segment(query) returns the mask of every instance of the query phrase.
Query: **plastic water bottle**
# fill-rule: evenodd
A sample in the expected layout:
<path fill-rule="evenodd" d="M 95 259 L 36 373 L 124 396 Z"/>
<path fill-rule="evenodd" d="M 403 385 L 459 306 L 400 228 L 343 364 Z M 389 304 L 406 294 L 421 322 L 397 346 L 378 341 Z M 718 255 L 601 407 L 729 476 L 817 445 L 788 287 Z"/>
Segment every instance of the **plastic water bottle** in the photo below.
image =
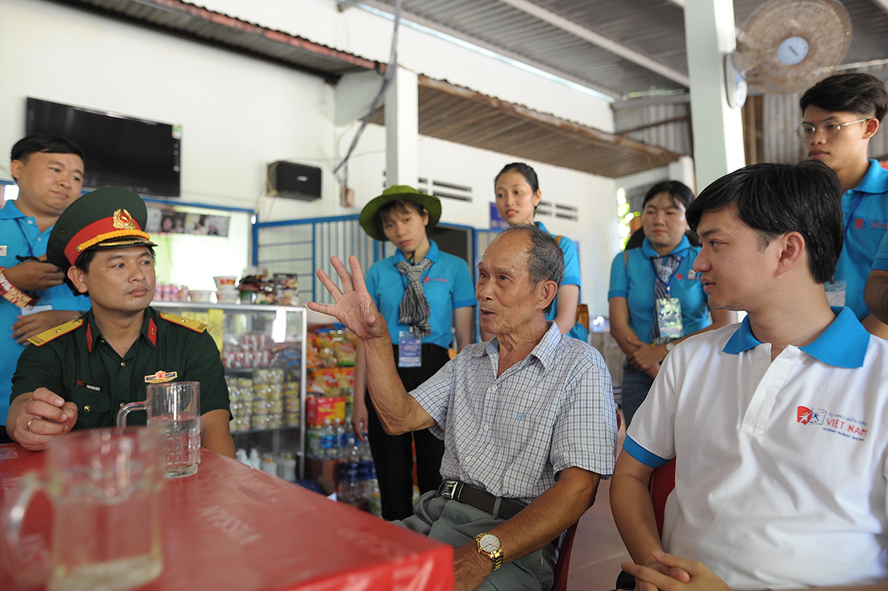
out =
<path fill-rule="evenodd" d="M 325 418 L 320 437 L 321 456 L 325 459 L 335 459 L 337 453 L 336 448 L 337 440 L 337 436 L 330 420 Z"/>
<path fill-rule="evenodd" d="M 340 472 L 339 497 L 343 502 L 352 503 L 359 500 L 358 481 L 359 451 L 355 438 L 352 435 L 347 442 L 347 452 L 344 458 L 340 463 Z"/>
<path fill-rule="evenodd" d="M 368 501 L 370 513 L 378 517 L 382 517 L 381 506 L 381 496 L 377 478 L 376 477 L 375 469 L 371 461 L 370 470 L 370 478 L 368 479 L 366 487 L 369 492 Z"/>
<path fill-rule="evenodd" d="M 358 446 L 358 495 L 360 500 L 368 500 L 373 492 L 370 489 L 371 475 L 375 480 L 375 471 L 368 441 L 366 440 Z"/>
<path fill-rule="evenodd" d="M 348 451 L 347 444 L 348 431 L 338 417 L 333 420 L 334 431 L 336 440 L 336 451 L 335 456 L 337 459 L 341 459 L 345 457 Z"/>
<path fill-rule="evenodd" d="M 307 430 L 306 437 L 306 441 L 307 455 L 312 458 L 317 459 L 324 459 L 324 458 L 321 446 L 321 436 L 322 432 L 320 428 L 316 427 L 311 427 Z"/>

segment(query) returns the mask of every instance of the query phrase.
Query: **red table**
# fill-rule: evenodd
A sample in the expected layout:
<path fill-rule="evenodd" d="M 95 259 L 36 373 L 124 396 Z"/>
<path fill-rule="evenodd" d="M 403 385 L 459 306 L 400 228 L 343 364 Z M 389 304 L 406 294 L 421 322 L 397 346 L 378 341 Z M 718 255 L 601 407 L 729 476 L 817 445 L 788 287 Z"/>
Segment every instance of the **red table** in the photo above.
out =
<path fill-rule="evenodd" d="M 242 591 L 302 590 L 321 591 L 351 589 L 366 591 L 453 590 L 452 548 L 285 481 L 203 448 L 198 475 L 167 481 L 161 494 L 164 570 L 159 578 L 139 589 L 163 591 L 185 590 Z M 21 473 L 42 468 L 45 455 L 41 452 L 29 452 L 17 444 L 0 445 L 0 502 L 14 491 Z M 49 549 L 50 519 L 46 500 L 38 497 L 30 508 L 23 533 L 31 542 Z M 0 567 L 0 590 L 11 591 L 28 589 Z"/>

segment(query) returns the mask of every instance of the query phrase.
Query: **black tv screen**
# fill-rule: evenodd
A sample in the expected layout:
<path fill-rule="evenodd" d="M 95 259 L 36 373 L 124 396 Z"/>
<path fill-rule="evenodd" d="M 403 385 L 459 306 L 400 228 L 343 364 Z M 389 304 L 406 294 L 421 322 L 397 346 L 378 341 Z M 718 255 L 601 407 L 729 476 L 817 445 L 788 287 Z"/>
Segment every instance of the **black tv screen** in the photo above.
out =
<path fill-rule="evenodd" d="M 87 109 L 28 97 L 27 102 L 26 133 L 31 134 L 49 134 L 61 136 L 73 142 L 83 150 L 85 171 L 83 187 L 96 188 L 108 186 L 126 187 L 140 194 L 164 197 L 178 197 L 180 193 L 180 156 L 181 130 L 179 126 L 134 118 L 114 113 Z"/>

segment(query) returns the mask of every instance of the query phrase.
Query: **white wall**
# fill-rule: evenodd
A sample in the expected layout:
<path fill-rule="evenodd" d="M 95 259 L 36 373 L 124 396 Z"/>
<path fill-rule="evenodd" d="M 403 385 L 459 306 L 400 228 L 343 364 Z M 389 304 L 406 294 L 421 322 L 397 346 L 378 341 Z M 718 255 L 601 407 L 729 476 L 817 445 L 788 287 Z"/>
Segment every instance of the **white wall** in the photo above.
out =
<path fill-rule="evenodd" d="M 27 96 L 182 125 L 182 200 L 259 210 L 262 221 L 352 214 L 381 191 L 385 144 L 383 129 L 372 125 L 360 143 L 350 167 L 350 185 L 356 189 L 356 208 L 339 207 L 338 187 L 331 171 L 347 147 L 357 125 L 335 127 L 335 89 L 319 78 L 264 62 L 42 0 L 0 0 L 0 66 L 5 82 L 0 87 L 0 145 L 5 150 L 24 134 L 24 109 Z M 422 73 L 606 130 L 612 127 L 611 111 L 605 102 L 403 26 L 400 50 L 403 64 Z M 605 313 L 609 262 L 617 250 L 615 189 L 612 180 L 531 162 L 539 172 L 544 198 L 580 207 L 580 222 L 541 219 L 553 231 L 580 241 L 585 300 L 595 313 Z M 392 22 L 355 8 L 340 14 L 332 0 L 237 2 L 211 0 L 204 5 L 373 59 L 387 60 Z M 482 228 L 489 227 L 488 203 L 493 199 L 493 175 L 512 157 L 421 136 L 419 146 L 419 175 L 474 187 L 475 200 L 469 204 L 446 202 L 443 221 Z M 311 203 L 264 197 L 266 163 L 282 159 L 320 166 L 324 172 L 322 199 Z M 231 260 L 232 272 L 239 272 L 246 262 L 247 245 L 230 238 L 224 248 L 216 241 L 208 255 Z M 195 283 L 207 283 L 199 254 L 188 259 L 195 267 L 177 263 L 175 278 L 196 276 Z M 5 169 L 0 176 L 11 178 Z"/>

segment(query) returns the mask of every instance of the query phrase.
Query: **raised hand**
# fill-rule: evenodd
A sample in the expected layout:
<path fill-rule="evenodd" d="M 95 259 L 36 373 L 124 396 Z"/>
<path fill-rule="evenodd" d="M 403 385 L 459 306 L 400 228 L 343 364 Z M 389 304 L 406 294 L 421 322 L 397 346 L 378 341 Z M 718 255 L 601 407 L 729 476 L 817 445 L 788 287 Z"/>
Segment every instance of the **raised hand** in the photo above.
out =
<path fill-rule="evenodd" d="M 330 277 L 322 270 L 317 270 L 317 276 L 334 299 L 334 305 L 311 302 L 307 304 L 310 309 L 335 317 L 357 336 L 362 339 L 382 337 L 388 338 L 388 329 L 367 289 L 362 270 L 356 257 L 349 256 L 350 274 L 340 259 L 335 256 L 331 258 L 331 263 L 338 276 L 343 287 L 343 292 L 338 288 Z"/>

